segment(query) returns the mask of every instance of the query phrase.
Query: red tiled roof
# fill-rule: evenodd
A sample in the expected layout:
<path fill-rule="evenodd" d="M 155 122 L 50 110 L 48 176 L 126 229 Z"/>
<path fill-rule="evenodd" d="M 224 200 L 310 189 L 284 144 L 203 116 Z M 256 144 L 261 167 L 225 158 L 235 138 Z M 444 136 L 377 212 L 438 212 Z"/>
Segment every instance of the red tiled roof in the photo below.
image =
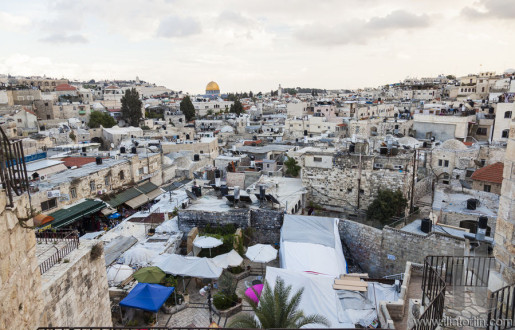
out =
<path fill-rule="evenodd" d="M 252 140 L 250 141 L 244 141 L 243 145 L 248 146 L 257 145 L 262 143 L 262 140 Z"/>
<path fill-rule="evenodd" d="M 64 161 L 64 165 L 68 167 L 72 167 L 74 166 L 81 167 L 86 164 L 91 163 L 96 161 L 95 157 L 67 157 L 60 160 Z"/>
<path fill-rule="evenodd" d="M 472 174 L 471 179 L 474 180 L 483 181 L 501 184 L 503 179 L 503 171 L 504 165 L 501 161 L 493 164 L 489 165 L 477 170 Z"/>
<path fill-rule="evenodd" d="M 467 146 L 472 146 L 473 144 L 473 142 L 462 142 Z"/>
<path fill-rule="evenodd" d="M 56 91 L 75 91 L 76 89 L 76 88 L 68 84 L 61 84 L 57 86 L 56 87 Z"/>
<path fill-rule="evenodd" d="M 23 107 L 24 110 L 29 113 L 36 116 L 36 112 L 35 114 L 34 112 L 30 110 L 25 107 Z"/>

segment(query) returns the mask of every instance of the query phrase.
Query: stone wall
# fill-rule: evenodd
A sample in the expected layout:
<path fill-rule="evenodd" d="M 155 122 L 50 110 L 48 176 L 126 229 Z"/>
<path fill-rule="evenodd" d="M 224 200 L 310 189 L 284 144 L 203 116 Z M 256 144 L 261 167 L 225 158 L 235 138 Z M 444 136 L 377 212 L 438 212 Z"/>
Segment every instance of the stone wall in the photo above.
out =
<path fill-rule="evenodd" d="M 342 243 L 348 247 L 350 255 L 345 258 L 352 258 L 363 270 L 367 272 L 373 277 L 381 277 L 387 275 L 397 274 L 403 272 L 408 261 L 416 263 L 423 263 L 424 259 L 427 255 L 454 255 L 459 251 L 463 250 L 465 246 L 465 240 L 451 237 L 447 235 L 436 233 L 432 233 L 426 236 L 414 234 L 387 227 L 381 230 L 356 222 L 348 220 L 341 220 L 339 226 L 339 230 Z"/>
<path fill-rule="evenodd" d="M 284 214 L 280 211 L 264 209 L 233 209 L 227 212 L 216 212 L 189 210 L 185 210 L 179 211 L 178 220 L 179 229 L 183 232 L 188 233 L 193 227 L 204 228 L 207 224 L 214 225 L 218 225 L 233 224 L 237 227 L 246 229 L 250 226 L 254 229 L 253 236 L 253 241 L 257 243 L 272 244 L 279 243 L 280 235 L 280 230 L 282 226 Z"/>
<path fill-rule="evenodd" d="M 423 179 L 415 183 L 414 192 L 414 202 L 417 202 L 419 199 L 428 194 L 431 193 L 432 189 L 432 176 L 428 176 Z"/>
<path fill-rule="evenodd" d="M 31 229 L 22 228 L 18 221 L 18 217 L 26 217 L 26 209 L 21 207 L 29 204 L 27 194 L 15 199 L 15 206 L 12 210 L 6 208 L 7 197 L 3 191 L 0 191 L 0 242 L 2 242 L 0 252 L 0 329 L 35 329 L 39 326 L 38 319 L 44 307 L 41 292 L 41 277 L 35 252 L 36 248 L 35 235 Z M 32 221 L 28 221 L 27 225 L 32 225 Z"/>
<path fill-rule="evenodd" d="M 381 268 L 382 264 L 381 257 L 381 252 L 382 230 L 375 228 L 356 222 L 348 220 L 340 220 L 339 225 L 339 232 L 342 242 L 348 249 L 351 253 L 351 256 L 344 256 L 348 259 L 350 257 L 366 272 L 370 274 L 377 274 L 381 273 Z"/>
<path fill-rule="evenodd" d="M 251 227 L 255 229 L 253 235 L 253 241 L 256 243 L 271 244 L 275 244 L 280 242 L 280 232 L 283 222 L 284 217 L 284 213 L 280 211 L 271 210 L 263 209 L 253 209 L 250 214 L 251 216 Z"/>
<path fill-rule="evenodd" d="M 69 262 L 62 262 L 54 266 L 42 276 L 42 290 L 45 307 L 41 319 L 40 326 L 101 326 L 105 327 L 112 326 L 110 302 L 104 256 L 103 252 L 96 258 L 92 257 L 92 249 L 99 241 L 81 241 L 79 248 L 67 255 L 63 260 L 69 260 Z M 103 251 L 103 245 L 99 243 L 100 251 Z"/>

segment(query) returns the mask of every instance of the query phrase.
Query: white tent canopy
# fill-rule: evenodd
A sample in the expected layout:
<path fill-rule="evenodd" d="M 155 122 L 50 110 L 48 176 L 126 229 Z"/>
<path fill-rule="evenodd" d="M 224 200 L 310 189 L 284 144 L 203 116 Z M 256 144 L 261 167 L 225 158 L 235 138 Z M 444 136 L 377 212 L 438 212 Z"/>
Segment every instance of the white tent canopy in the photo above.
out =
<path fill-rule="evenodd" d="M 129 265 L 146 266 L 150 265 L 152 261 L 157 255 L 158 251 L 151 250 L 141 246 L 135 246 L 125 252 L 122 256 L 124 264 Z"/>
<path fill-rule="evenodd" d="M 212 259 L 215 264 L 217 266 L 225 269 L 229 267 L 233 267 L 240 266 L 243 261 L 243 259 L 234 249 L 229 252 L 221 255 L 216 256 Z"/>
<path fill-rule="evenodd" d="M 153 264 L 161 269 L 166 273 L 178 276 L 187 276 L 212 279 L 219 278 L 223 269 L 214 264 L 212 260 L 208 258 L 188 257 L 175 254 L 164 254 L 159 256 L 154 260 Z"/>
<path fill-rule="evenodd" d="M 128 278 L 133 274 L 134 270 L 130 267 L 126 265 L 116 264 L 114 265 L 109 267 L 107 271 L 107 275 L 108 283 L 111 285 L 117 285 L 119 284 Z"/>
<path fill-rule="evenodd" d="M 212 248 L 217 247 L 223 244 L 223 241 L 214 237 L 206 236 L 197 236 L 193 242 L 193 245 L 199 248 Z"/>
<path fill-rule="evenodd" d="M 334 290 L 332 286 L 334 282 L 334 277 L 325 275 L 309 273 L 298 271 L 271 267 L 267 267 L 265 282 L 273 289 L 275 285 L 276 278 L 279 277 L 288 285 L 292 286 L 291 295 L 303 288 L 304 290 L 298 309 L 303 311 L 305 315 L 314 314 L 318 314 L 326 317 L 330 324 L 330 328 L 355 328 L 355 324 L 360 324 L 365 328 L 369 326 L 377 317 L 375 304 L 383 300 L 397 301 L 398 297 L 394 286 L 381 284 L 374 282 L 368 282 L 367 293 L 361 293 L 356 291 L 342 290 Z"/>
<path fill-rule="evenodd" d="M 335 218 L 309 216 L 291 215 L 285 215 L 282 230 L 281 228 L 280 261 L 281 267 L 286 269 L 293 270 L 314 272 L 333 276 L 334 277 L 347 273 L 347 265 L 343 253 L 338 227 L 339 219 Z"/>
<path fill-rule="evenodd" d="M 245 254 L 250 261 L 261 263 L 266 263 L 271 261 L 277 258 L 277 250 L 270 245 L 261 244 L 257 244 L 248 248 L 246 254 Z"/>

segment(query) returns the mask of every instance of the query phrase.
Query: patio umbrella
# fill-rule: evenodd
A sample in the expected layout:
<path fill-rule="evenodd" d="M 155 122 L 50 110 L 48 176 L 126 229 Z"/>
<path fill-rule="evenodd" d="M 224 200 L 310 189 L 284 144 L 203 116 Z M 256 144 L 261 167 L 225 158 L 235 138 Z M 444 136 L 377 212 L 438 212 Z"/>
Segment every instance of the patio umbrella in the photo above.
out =
<path fill-rule="evenodd" d="M 223 241 L 214 237 L 206 236 L 197 236 L 193 242 L 193 246 L 200 248 L 209 248 L 210 254 L 211 256 L 211 248 L 217 247 L 223 244 Z"/>
<path fill-rule="evenodd" d="M 264 285 L 262 284 L 257 284 L 246 289 L 244 294 L 256 303 L 260 302 L 259 301 L 259 297 L 263 289 Z"/>
<path fill-rule="evenodd" d="M 153 259 L 157 256 L 158 252 L 153 250 L 148 249 L 142 246 L 135 246 L 126 251 L 122 256 L 123 258 L 123 263 L 127 265 L 138 266 L 147 266 L 151 264 Z"/>
<path fill-rule="evenodd" d="M 121 215 L 121 214 L 117 212 L 115 213 L 114 213 L 108 216 L 108 219 L 116 219 L 120 217 Z"/>
<path fill-rule="evenodd" d="M 109 283 L 113 285 L 118 285 L 124 281 L 131 276 L 134 272 L 132 268 L 126 265 L 118 264 L 116 264 L 108 268 L 107 274 L 107 278 Z"/>
<path fill-rule="evenodd" d="M 141 283 L 155 283 L 157 284 L 162 282 L 166 275 L 159 267 L 153 266 L 152 267 L 148 267 L 142 268 L 135 272 L 133 275 L 134 278 Z"/>
<path fill-rule="evenodd" d="M 243 259 L 234 249 L 229 252 L 221 255 L 219 255 L 213 258 L 212 261 L 218 266 L 225 269 L 229 267 L 233 267 L 240 266 L 243 261 Z"/>
<path fill-rule="evenodd" d="M 257 262 L 263 264 L 273 260 L 277 258 L 277 251 L 274 247 L 270 245 L 261 244 L 257 244 L 248 248 L 246 254 L 245 254 L 249 260 L 253 262 Z"/>

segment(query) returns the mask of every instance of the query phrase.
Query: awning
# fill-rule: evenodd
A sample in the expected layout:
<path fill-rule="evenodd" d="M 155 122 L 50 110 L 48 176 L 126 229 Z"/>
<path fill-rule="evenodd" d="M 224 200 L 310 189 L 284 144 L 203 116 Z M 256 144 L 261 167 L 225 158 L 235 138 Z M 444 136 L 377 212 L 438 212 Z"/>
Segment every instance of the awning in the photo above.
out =
<path fill-rule="evenodd" d="M 116 212 L 117 210 L 109 206 L 101 210 L 101 213 L 106 216 L 107 216 Z"/>
<path fill-rule="evenodd" d="M 135 209 L 148 202 L 149 200 L 149 198 L 144 194 L 143 194 L 126 202 L 125 203 L 125 204 L 133 209 Z"/>
<path fill-rule="evenodd" d="M 80 203 L 70 207 L 62 209 L 48 215 L 55 219 L 50 223 L 52 228 L 59 228 L 65 226 L 74 222 L 80 219 L 85 216 L 95 213 L 101 210 L 106 207 L 105 203 L 102 201 L 87 199 Z"/>
<path fill-rule="evenodd" d="M 33 218 L 34 224 L 36 226 L 41 226 L 46 224 L 54 220 L 54 218 L 50 216 L 40 213 Z"/>
<path fill-rule="evenodd" d="M 140 191 L 135 188 L 130 188 L 121 193 L 116 195 L 113 199 L 109 200 L 107 203 L 113 207 L 117 207 L 132 199 L 133 199 L 142 194 Z"/>
<path fill-rule="evenodd" d="M 119 304 L 121 306 L 135 308 L 157 313 L 161 307 L 173 292 L 175 287 L 167 287 L 157 284 L 142 283 L 138 283 L 134 288 Z"/>
<path fill-rule="evenodd" d="M 159 188 L 157 189 L 145 194 L 150 200 L 152 200 L 159 196 L 163 193 L 161 189 Z"/>

